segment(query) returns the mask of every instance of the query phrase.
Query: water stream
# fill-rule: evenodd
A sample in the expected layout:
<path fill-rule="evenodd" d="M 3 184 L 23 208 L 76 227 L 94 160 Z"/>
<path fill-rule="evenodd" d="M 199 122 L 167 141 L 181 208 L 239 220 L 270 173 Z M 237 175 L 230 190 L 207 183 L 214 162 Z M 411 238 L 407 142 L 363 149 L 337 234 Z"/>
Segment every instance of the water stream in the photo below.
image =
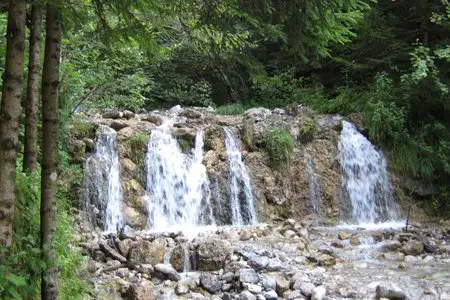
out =
<path fill-rule="evenodd" d="M 235 225 L 256 224 L 257 220 L 253 195 L 248 172 L 242 159 L 242 155 L 237 146 L 235 139 L 231 130 L 225 127 L 224 129 L 226 134 L 225 143 L 227 152 L 228 168 L 229 196 L 232 214 L 232 224 Z"/>
<path fill-rule="evenodd" d="M 343 172 L 342 185 L 350 201 L 352 214 L 351 219 L 351 223 L 366 224 L 370 224 L 397 220 L 400 218 L 399 209 L 393 198 L 386 160 L 382 152 L 374 147 L 366 137 L 359 133 L 353 124 L 343 121 L 343 126 L 338 147 L 339 149 L 339 158 Z"/>
<path fill-rule="evenodd" d="M 123 223 L 122 208 L 122 188 L 120 178 L 120 168 L 116 134 L 116 131 L 106 126 L 100 126 L 100 132 L 95 147 L 94 153 L 87 158 L 84 173 L 84 187 L 85 209 L 89 216 L 90 221 L 95 225 L 99 226 L 108 232 L 114 232 L 122 227 Z"/>

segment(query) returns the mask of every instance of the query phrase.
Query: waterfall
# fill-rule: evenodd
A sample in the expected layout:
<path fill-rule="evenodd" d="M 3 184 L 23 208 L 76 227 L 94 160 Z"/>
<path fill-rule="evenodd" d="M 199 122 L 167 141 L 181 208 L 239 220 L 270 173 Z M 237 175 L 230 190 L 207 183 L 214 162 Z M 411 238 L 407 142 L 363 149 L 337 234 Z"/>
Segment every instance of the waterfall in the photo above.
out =
<path fill-rule="evenodd" d="M 150 136 L 146 161 L 148 202 L 149 220 L 148 225 L 150 229 L 159 230 L 165 230 L 173 228 L 184 229 L 194 228 L 199 225 L 209 225 L 214 223 L 211 209 L 209 184 L 205 167 L 202 162 L 203 158 L 203 131 L 197 132 L 195 139 L 195 148 L 188 154 L 184 154 L 176 139 L 171 133 L 171 123 L 165 123 L 152 131 Z"/>
<path fill-rule="evenodd" d="M 343 121 L 343 126 L 338 147 L 341 166 L 343 170 L 343 187 L 351 201 L 353 222 L 361 223 L 377 223 L 392 220 L 397 220 L 399 216 L 398 206 L 394 201 L 392 194 L 387 167 L 387 163 L 383 153 L 375 148 L 366 137 L 359 133 L 353 124 Z"/>
<path fill-rule="evenodd" d="M 120 229 L 123 225 L 122 206 L 122 189 L 120 179 L 120 168 L 118 150 L 117 144 L 116 131 L 106 126 L 100 126 L 101 131 L 96 143 L 94 153 L 87 158 L 84 173 L 84 187 L 85 209 L 94 225 L 99 225 L 107 232 L 114 232 Z M 92 210 L 97 210 L 100 215 L 92 214 Z"/>
<path fill-rule="evenodd" d="M 249 177 L 244 163 L 242 160 L 242 156 L 236 144 L 236 142 L 230 129 L 225 127 L 224 129 L 226 134 L 225 143 L 229 168 L 228 174 L 229 194 L 232 216 L 232 225 L 256 224 L 257 220 L 254 201 Z"/>
<path fill-rule="evenodd" d="M 310 149 L 305 148 L 305 159 L 307 168 L 308 182 L 309 194 L 311 202 L 313 209 L 313 213 L 318 213 L 318 211 L 321 199 L 320 196 L 320 186 L 318 180 L 314 158 L 310 151 Z"/>

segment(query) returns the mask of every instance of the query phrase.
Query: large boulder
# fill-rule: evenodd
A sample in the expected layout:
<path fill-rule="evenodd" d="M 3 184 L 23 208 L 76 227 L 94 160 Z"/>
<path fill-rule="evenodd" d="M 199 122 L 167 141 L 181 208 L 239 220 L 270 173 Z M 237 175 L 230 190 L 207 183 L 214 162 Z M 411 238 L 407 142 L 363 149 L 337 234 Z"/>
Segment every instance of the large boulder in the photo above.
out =
<path fill-rule="evenodd" d="M 402 250 L 405 255 L 419 255 L 423 253 L 424 253 L 424 246 L 422 242 L 418 241 L 410 241 L 403 245 Z"/>
<path fill-rule="evenodd" d="M 173 250 L 171 254 L 170 261 L 171 265 L 179 272 L 182 272 L 184 268 L 184 265 L 186 252 L 183 246 L 179 245 L 178 244 Z"/>
<path fill-rule="evenodd" d="M 156 299 L 152 294 L 152 293 L 154 286 L 150 281 L 146 280 L 142 280 L 141 282 L 134 284 L 130 285 L 130 286 L 127 291 L 126 298 L 128 300 L 149 300 Z"/>
<path fill-rule="evenodd" d="M 150 242 L 144 239 L 143 241 L 136 243 L 134 247 L 130 251 L 129 256 L 129 260 L 137 263 L 150 264 L 155 265 L 163 262 L 165 253 L 165 246 L 163 241 L 157 240 Z"/>
<path fill-rule="evenodd" d="M 226 260 L 230 257 L 232 253 L 229 242 L 222 240 L 215 240 L 199 245 L 197 250 L 197 254 L 198 260 L 197 265 L 199 271 L 216 271 L 224 268 Z"/>
<path fill-rule="evenodd" d="M 376 299 L 380 299 L 383 298 L 393 300 L 403 300 L 407 299 L 407 298 L 403 290 L 401 289 L 396 285 L 394 283 L 382 282 L 377 285 L 376 290 Z"/>

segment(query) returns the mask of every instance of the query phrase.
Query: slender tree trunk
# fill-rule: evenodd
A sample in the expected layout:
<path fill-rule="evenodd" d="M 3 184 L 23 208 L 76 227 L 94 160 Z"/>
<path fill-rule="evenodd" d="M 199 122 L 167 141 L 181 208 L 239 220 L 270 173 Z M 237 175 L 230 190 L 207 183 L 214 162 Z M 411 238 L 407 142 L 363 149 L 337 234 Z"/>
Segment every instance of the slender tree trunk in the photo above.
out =
<path fill-rule="evenodd" d="M 3 87 L 2 100 L 0 110 L 0 246 L 5 246 L 9 247 L 12 243 L 12 218 L 14 210 L 15 200 L 15 188 L 16 166 L 17 152 L 19 147 L 18 134 L 20 122 L 21 110 L 21 99 L 23 75 L 23 61 L 25 42 L 25 21 L 26 17 L 25 6 L 25 0 L 9 0 L 7 36 L 7 47 Z"/>
<path fill-rule="evenodd" d="M 61 37 L 62 33 L 61 22 L 61 16 L 57 8 L 49 4 L 47 6 L 47 16 L 45 48 L 45 55 L 43 69 L 42 96 L 43 136 L 43 153 L 41 183 L 41 247 L 43 251 L 43 259 L 47 264 L 47 268 L 42 275 L 41 299 L 58 299 L 58 290 L 57 286 L 58 278 L 58 269 L 55 245 L 56 221 L 56 198 L 58 171 L 58 141 L 59 133 L 58 110 L 59 69 L 61 50 Z"/>
<path fill-rule="evenodd" d="M 38 89 L 40 70 L 41 31 L 41 10 L 38 4 L 32 5 L 29 45 L 28 85 L 27 90 L 26 108 L 25 129 L 25 141 L 24 150 L 23 171 L 26 172 L 32 172 L 36 170 L 37 158 L 37 129 L 38 115 L 37 117 L 39 93 Z"/>

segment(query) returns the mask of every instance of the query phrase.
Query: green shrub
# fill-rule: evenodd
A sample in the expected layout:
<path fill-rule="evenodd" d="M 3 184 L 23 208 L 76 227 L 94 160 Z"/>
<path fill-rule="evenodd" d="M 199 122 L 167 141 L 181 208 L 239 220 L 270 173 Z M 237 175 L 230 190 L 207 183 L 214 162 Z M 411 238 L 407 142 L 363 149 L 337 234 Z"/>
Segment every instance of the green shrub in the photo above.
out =
<path fill-rule="evenodd" d="M 95 124 L 92 123 L 87 121 L 77 120 L 73 120 L 70 125 L 69 130 L 69 135 L 78 139 L 81 139 L 95 136 L 95 132 L 97 128 Z"/>
<path fill-rule="evenodd" d="M 313 138 L 316 128 L 316 124 L 313 118 L 306 118 L 302 120 L 300 127 L 300 140 L 303 144 L 304 143 L 310 142 Z"/>
<path fill-rule="evenodd" d="M 217 107 L 216 112 L 217 114 L 222 115 L 234 115 L 241 114 L 245 112 L 245 107 L 240 103 L 232 103 L 234 104 L 229 104 Z"/>
<path fill-rule="evenodd" d="M 277 167 L 285 167 L 289 160 L 290 155 L 293 151 L 294 147 L 294 141 L 288 132 L 284 130 L 277 129 L 269 132 L 265 140 L 265 148 L 268 153 L 273 164 Z"/>

